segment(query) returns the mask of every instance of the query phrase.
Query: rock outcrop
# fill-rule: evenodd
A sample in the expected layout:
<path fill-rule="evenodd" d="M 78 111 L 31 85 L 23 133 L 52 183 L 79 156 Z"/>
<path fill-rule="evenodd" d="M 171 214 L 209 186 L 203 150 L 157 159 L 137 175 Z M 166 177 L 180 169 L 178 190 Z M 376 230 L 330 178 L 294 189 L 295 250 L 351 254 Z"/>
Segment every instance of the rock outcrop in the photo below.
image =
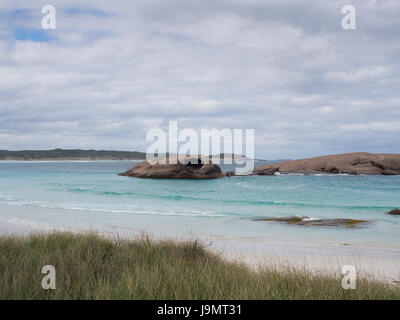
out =
<path fill-rule="evenodd" d="M 363 152 L 359 152 L 353 153 L 332 155 L 289 161 L 285 161 L 280 163 L 260 166 L 253 171 L 253 175 L 273 175 L 277 172 L 282 173 L 291 173 L 314 174 L 322 173 L 335 174 L 347 174 L 356 175 L 360 174 L 371 175 L 400 175 L 400 154 L 374 154 Z"/>
<path fill-rule="evenodd" d="M 142 178 L 153 178 L 176 179 L 213 179 L 225 176 L 218 165 L 210 163 L 207 163 L 206 159 L 199 156 L 193 157 L 187 156 L 184 163 L 170 164 L 167 156 L 165 163 L 151 163 L 146 160 L 136 165 L 125 172 L 118 175 Z"/>
<path fill-rule="evenodd" d="M 392 210 L 391 210 L 388 212 L 387 213 L 391 215 L 400 215 L 400 209 L 394 209 Z"/>
<path fill-rule="evenodd" d="M 292 225 L 311 226 L 337 227 L 352 228 L 358 227 L 364 225 L 369 222 L 364 220 L 348 219 L 312 219 L 306 216 L 288 216 L 290 217 L 269 218 L 265 218 L 255 219 L 255 221 L 273 221 Z"/>

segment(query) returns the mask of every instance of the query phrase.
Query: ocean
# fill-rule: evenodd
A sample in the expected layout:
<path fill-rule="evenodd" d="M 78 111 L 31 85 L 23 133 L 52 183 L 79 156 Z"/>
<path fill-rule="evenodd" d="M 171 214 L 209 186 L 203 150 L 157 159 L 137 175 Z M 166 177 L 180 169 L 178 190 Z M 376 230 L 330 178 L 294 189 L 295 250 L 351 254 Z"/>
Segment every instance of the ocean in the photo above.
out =
<path fill-rule="evenodd" d="M 177 237 L 190 235 L 214 238 L 267 240 L 283 242 L 288 241 L 302 243 L 350 243 L 395 246 L 400 245 L 400 217 L 386 214 L 389 210 L 400 207 L 400 176 L 292 175 L 232 177 L 213 180 L 176 180 L 142 179 L 118 176 L 122 172 L 134 165 L 133 161 L 53 162 L 11 162 L 0 162 L 0 226 L 8 224 L 43 230 L 94 230 L 118 232 L 145 232 L 158 236 Z M 253 221 L 257 218 L 280 217 L 285 216 L 307 216 L 314 219 L 327 218 L 344 218 L 368 220 L 369 225 L 352 229 L 332 227 L 301 226 L 281 224 L 276 222 Z M 222 170 L 229 170 L 227 166 L 222 165 Z M 256 161 L 256 166 L 263 164 Z"/>

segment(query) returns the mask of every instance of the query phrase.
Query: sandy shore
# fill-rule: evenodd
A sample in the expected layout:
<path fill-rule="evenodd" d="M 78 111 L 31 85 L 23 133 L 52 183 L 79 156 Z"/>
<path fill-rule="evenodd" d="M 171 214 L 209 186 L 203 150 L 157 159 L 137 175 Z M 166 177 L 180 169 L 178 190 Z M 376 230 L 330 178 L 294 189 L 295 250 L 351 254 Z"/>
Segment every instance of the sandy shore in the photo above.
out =
<path fill-rule="evenodd" d="M 211 238 L 199 238 L 210 249 L 226 259 L 243 262 L 253 268 L 264 266 L 274 267 L 280 269 L 291 267 L 302 269 L 317 273 L 323 273 L 340 274 L 344 265 L 354 265 L 359 276 L 377 279 L 392 284 L 400 284 L 400 246 L 389 247 L 360 245 L 354 244 L 277 242 L 261 239 L 213 237 Z M 84 232 L 89 230 L 76 230 L 56 228 L 51 230 L 40 225 L 34 226 L 26 226 L 2 221 L 0 225 L 0 235 L 28 235 L 32 233 L 45 233 L 51 231 L 61 231 Z M 91 230 L 108 237 L 116 237 L 132 239 L 143 235 L 143 231 L 131 232 L 117 229 L 113 231 L 104 231 Z M 177 241 L 183 241 L 192 239 L 193 235 L 171 236 L 148 234 L 157 241 L 166 238 Z"/>
<path fill-rule="evenodd" d="M 356 245 L 326 244 L 273 243 L 269 242 L 233 241 L 229 242 L 224 241 L 216 242 L 216 247 L 226 258 L 243 262 L 254 267 L 266 265 L 271 267 L 282 268 L 292 267 L 318 273 L 340 274 L 343 266 L 348 265 L 353 265 L 360 276 L 377 279 L 390 283 L 400 283 L 400 248 L 377 247 L 369 247 Z"/>

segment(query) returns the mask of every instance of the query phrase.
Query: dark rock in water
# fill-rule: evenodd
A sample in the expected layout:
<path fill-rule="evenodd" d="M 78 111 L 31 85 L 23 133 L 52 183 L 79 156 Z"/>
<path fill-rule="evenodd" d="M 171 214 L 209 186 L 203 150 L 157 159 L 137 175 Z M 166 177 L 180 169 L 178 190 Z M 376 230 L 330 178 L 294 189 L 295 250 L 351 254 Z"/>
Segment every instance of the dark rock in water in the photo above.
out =
<path fill-rule="evenodd" d="M 259 170 L 257 173 L 257 175 L 270 175 L 270 176 L 275 174 L 275 173 L 279 171 L 279 168 L 275 166 L 271 166 L 273 167 L 269 167 L 262 169 L 264 170 Z"/>
<path fill-rule="evenodd" d="M 224 174 L 228 177 L 235 176 L 235 171 L 229 171 Z"/>
<path fill-rule="evenodd" d="M 277 172 L 280 170 L 272 165 L 270 165 L 272 166 L 265 169 L 256 171 L 254 169 L 253 172 L 252 171 L 251 175 L 265 175 L 272 176 Z M 232 171 L 225 172 L 227 177 L 236 176 L 236 174 L 234 170 Z"/>
<path fill-rule="evenodd" d="M 391 215 L 400 215 L 400 209 L 394 209 L 388 212 L 387 213 Z"/>
<path fill-rule="evenodd" d="M 337 227 L 354 228 L 360 225 L 368 223 L 369 222 L 364 220 L 346 219 L 312 219 L 307 216 L 288 216 L 290 217 L 269 218 L 265 218 L 255 219 L 255 221 L 273 221 L 288 224 L 307 226 L 320 226 Z"/>
<path fill-rule="evenodd" d="M 146 161 L 141 162 L 125 172 L 118 174 L 122 176 L 126 176 L 144 178 L 154 178 L 177 179 L 213 179 L 225 176 L 222 172 L 219 166 L 208 162 L 209 161 L 199 156 L 191 157 L 187 156 L 184 163 L 169 164 L 169 157 L 165 158 L 165 163 L 150 163 Z"/>
<path fill-rule="evenodd" d="M 371 175 L 400 175 L 400 154 L 374 154 L 363 152 L 359 152 L 355 153 L 339 154 L 290 161 L 286 161 L 275 164 L 267 164 L 254 169 L 253 174 L 256 175 L 270 175 L 276 172 L 285 173 L 291 173 L 314 174 L 322 173 L 333 174 L 343 174 L 356 175 L 360 174 Z"/>

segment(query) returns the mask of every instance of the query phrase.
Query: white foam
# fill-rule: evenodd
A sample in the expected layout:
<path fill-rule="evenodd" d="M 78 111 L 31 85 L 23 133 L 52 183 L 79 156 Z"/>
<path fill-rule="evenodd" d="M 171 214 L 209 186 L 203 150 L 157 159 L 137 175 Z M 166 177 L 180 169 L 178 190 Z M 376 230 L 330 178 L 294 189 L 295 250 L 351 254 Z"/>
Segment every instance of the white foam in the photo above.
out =
<path fill-rule="evenodd" d="M 39 201 L 32 201 L 17 199 L 18 198 L 7 197 L 3 195 L 0 196 L 7 204 L 15 206 L 28 206 L 46 209 L 57 209 L 73 211 L 88 212 L 99 212 L 104 213 L 125 214 L 152 215 L 175 216 L 202 217 L 223 217 L 226 215 L 219 214 L 209 211 L 205 211 L 193 210 L 195 209 L 181 211 L 175 208 L 171 208 L 171 211 L 167 211 L 156 208 L 151 211 L 146 208 L 141 208 L 137 205 L 133 204 L 128 204 L 110 205 L 104 204 L 100 205 L 96 204 L 80 204 L 54 203 L 50 203 Z"/>
<path fill-rule="evenodd" d="M 305 217 L 307 218 L 303 218 L 302 221 L 316 221 L 321 220 L 321 219 L 313 217 Z"/>

